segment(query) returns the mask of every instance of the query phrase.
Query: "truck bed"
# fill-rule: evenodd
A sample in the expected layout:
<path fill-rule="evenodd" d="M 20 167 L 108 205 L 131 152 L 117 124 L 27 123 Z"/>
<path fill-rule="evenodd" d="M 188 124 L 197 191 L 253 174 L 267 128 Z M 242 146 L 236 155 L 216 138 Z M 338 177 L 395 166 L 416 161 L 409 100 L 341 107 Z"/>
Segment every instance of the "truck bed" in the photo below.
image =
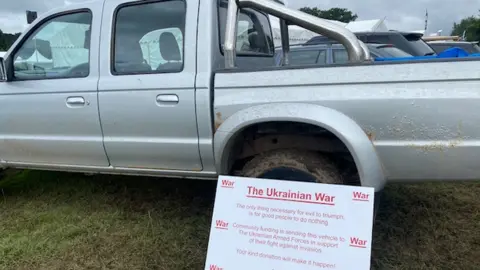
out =
<path fill-rule="evenodd" d="M 330 108 L 340 112 L 354 120 L 369 135 L 383 166 L 388 181 L 480 179 L 480 171 L 476 157 L 480 148 L 479 137 L 480 110 L 478 105 L 480 97 L 480 75 L 478 58 L 463 58 L 461 59 L 441 59 L 400 62 L 388 62 L 354 65 L 331 65 L 324 67 L 282 67 L 252 70 L 224 70 L 216 72 L 214 84 L 215 97 L 214 112 L 227 119 L 239 111 L 257 105 L 279 103 L 287 103 L 284 109 L 288 110 L 288 104 L 299 103 L 307 103 Z"/>

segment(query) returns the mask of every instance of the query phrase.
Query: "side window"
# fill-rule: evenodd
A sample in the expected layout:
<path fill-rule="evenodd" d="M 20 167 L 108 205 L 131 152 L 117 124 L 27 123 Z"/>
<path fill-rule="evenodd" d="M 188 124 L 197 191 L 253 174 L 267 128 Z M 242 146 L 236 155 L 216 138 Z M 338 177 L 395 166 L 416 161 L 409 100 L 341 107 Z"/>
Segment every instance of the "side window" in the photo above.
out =
<path fill-rule="evenodd" d="M 26 39 L 16 51 L 13 56 L 14 74 L 14 79 L 27 80 L 86 77 L 89 75 L 90 29 L 91 28 L 92 16 L 90 12 L 80 12 L 56 17 L 45 22 Z"/>
<path fill-rule="evenodd" d="M 270 26 L 268 15 L 249 8 L 240 10 L 238 15 L 236 47 L 237 55 L 254 55 L 273 56 L 274 52 L 274 46 L 272 30 Z M 227 1 L 223 0 L 219 0 L 219 7 L 218 11 L 219 15 L 219 25 L 220 47 L 223 54 L 223 46 L 225 38 L 225 30 L 227 14 Z"/>
<path fill-rule="evenodd" d="M 292 51 L 290 54 L 290 64 L 293 65 L 304 65 L 315 64 L 320 51 L 316 50 L 301 50 L 299 51 Z"/>
<path fill-rule="evenodd" d="M 327 55 L 326 50 L 321 50 L 317 60 L 317 64 L 324 65 L 328 64 L 327 63 L 327 57 L 326 59 Z"/>
<path fill-rule="evenodd" d="M 162 73 L 181 72 L 183 69 L 183 62 L 184 38 L 186 14 L 186 3 L 182 0 L 167 0 L 167 1 L 130 4 L 119 8 L 116 13 L 114 32 L 114 48 L 112 70 L 113 75 Z"/>
<path fill-rule="evenodd" d="M 333 63 L 336 64 L 343 64 L 348 63 L 348 54 L 346 50 L 344 49 L 333 49 Z"/>

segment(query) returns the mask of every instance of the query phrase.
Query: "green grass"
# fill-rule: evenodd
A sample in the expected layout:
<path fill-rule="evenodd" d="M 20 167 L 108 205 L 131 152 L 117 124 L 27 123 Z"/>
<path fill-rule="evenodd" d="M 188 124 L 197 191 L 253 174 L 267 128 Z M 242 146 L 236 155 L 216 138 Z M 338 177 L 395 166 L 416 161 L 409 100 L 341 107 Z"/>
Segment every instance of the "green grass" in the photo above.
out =
<path fill-rule="evenodd" d="M 0 269 L 175 269 L 202 269 L 204 264 L 215 191 L 215 183 L 210 181 L 174 180 L 110 176 L 85 176 L 81 174 L 72 174 L 34 171 L 8 171 L 0 182 Z M 391 185 L 387 187 L 374 230 L 374 241 L 372 255 L 372 269 L 480 269 L 480 183 L 426 183 L 413 185 Z"/>

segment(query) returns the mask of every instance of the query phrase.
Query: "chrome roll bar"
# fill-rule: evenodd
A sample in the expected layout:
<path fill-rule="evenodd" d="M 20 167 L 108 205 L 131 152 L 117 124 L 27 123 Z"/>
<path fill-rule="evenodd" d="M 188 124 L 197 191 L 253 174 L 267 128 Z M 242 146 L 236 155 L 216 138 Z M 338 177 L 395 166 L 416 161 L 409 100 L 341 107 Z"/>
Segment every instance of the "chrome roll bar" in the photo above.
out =
<path fill-rule="evenodd" d="M 281 1 L 263 0 L 228 0 L 228 5 L 226 29 L 224 47 L 226 68 L 235 68 L 236 46 L 236 37 L 238 13 L 239 8 L 254 8 L 265 12 L 269 14 L 280 18 L 282 36 L 286 33 L 285 29 L 287 21 L 311 31 L 337 41 L 345 46 L 350 62 L 356 63 L 370 60 L 370 52 L 364 43 L 358 40 L 356 36 L 349 30 L 332 22 L 310 15 L 301 11 L 290 9 L 284 6 Z M 282 40 L 282 48 L 286 50 L 284 42 Z M 286 55 L 288 51 L 283 52 Z"/>

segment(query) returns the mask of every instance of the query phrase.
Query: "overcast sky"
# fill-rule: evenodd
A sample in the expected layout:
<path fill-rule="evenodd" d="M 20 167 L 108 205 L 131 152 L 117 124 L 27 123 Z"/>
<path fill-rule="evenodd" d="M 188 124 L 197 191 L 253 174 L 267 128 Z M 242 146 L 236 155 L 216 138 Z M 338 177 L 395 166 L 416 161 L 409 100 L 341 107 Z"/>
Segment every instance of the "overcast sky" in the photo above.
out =
<path fill-rule="evenodd" d="M 386 17 L 387 24 L 390 29 L 407 30 L 422 30 L 424 27 L 425 13 L 425 9 L 428 9 L 429 17 L 429 22 L 428 33 L 435 32 L 439 30 L 443 30 L 443 34 L 450 34 L 451 29 L 454 21 L 458 22 L 463 18 L 467 16 L 479 14 L 480 4 L 480 0 L 458 0 L 458 2 L 451 0 L 344 0 L 286 0 L 287 5 L 294 8 L 298 8 L 306 6 L 311 7 L 317 7 L 321 9 L 325 9 L 336 7 L 348 8 L 359 16 L 358 20 L 379 19 Z M 17 32 L 22 31 L 26 21 L 25 16 L 25 9 L 35 10 L 41 13 L 54 7 L 64 5 L 65 0 L 4 0 L 0 5 L 0 28 L 5 32 Z M 72 2 L 85 1 L 83 0 L 68 0 Z"/>

